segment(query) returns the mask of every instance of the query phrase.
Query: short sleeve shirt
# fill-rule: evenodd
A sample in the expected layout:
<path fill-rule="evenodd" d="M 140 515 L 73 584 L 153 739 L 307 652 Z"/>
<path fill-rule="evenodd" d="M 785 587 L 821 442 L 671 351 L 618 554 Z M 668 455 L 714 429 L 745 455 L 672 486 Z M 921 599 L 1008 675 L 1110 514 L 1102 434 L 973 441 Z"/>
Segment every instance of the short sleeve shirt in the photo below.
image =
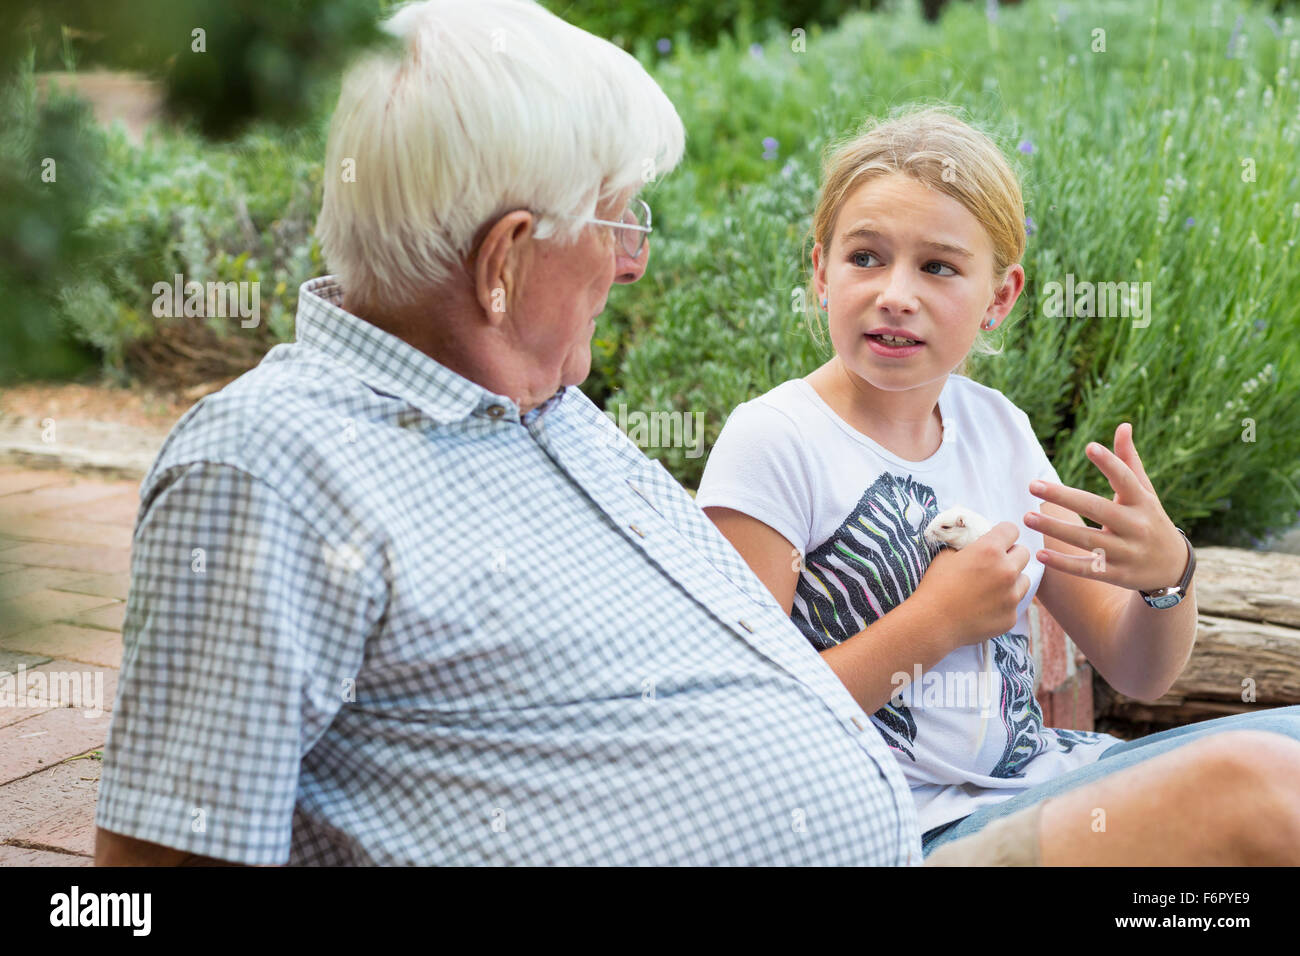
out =
<path fill-rule="evenodd" d="M 921 534 L 932 518 L 955 505 L 973 509 L 994 525 L 1005 520 L 1017 525 L 1031 557 L 1024 571 L 1031 585 L 1019 604 L 1016 627 L 989 642 L 958 647 L 927 671 L 892 676 L 900 691 L 871 717 L 897 757 L 916 800 L 923 832 L 1005 799 L 1099 757 L 1117 738 L 1104 734 L 1046 727 L 1033 691 L 1036 674 L 1028 615 L 1045 567 L 1032 556 L 1043 546 L 1042 534 L 1022 525 L 1022 517 L 1039 503 L 1027 490 L 1032 479 L 1060 482 L 1024 413 L 999 392 L 959 375 L 950 375 L 937 399 L 944 432 L 939 449 L 922 462 L 903 459 L 844 421 L 804 379 L 794 379 L 739 407 L 730 415 L 709 457 L 696 500 L 701 507 L 724 506 L 749 514 L 778 531 L 802 557 L 790 617 L 811 646 L 823 651 L 855 636 L 912 595 L 934 555 Z"/>
<path fill-rule="evenodd" d="M 862 710 L 682 487 L 635 446 L 575 387 L 564 388 L 523 416 L 514 400 L 484 388 L 344 309 L 340 284 L 326 276 L 301 289 L 296 341 L 273 347 L 259 366 L 196 405 L 175 426 L 141 487 L 119 689 L 106 750 L 96 825 L 185 851 L 249 864 L 920 864 L 916 813 L 898 765 Z"/>

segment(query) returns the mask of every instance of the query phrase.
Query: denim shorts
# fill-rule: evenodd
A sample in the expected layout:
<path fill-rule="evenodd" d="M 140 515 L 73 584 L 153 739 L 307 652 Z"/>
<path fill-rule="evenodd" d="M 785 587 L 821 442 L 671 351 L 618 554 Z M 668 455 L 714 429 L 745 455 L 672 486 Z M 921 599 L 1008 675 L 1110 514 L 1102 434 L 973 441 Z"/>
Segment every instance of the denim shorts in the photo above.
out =
<path fill-rule="evenodd" d="M 1096 761 L 1026 790 L 1001 802 L 985 806 L 967 816 L 926 831 L 922 836 L 923 855 L 927 856 L 938 847 L 977 833 L 992 822 L 1060 794 L 1174 749 L 1191 741 L 1225 731 L 1250 730 L 1280 733 L 1300 741 L 1300 704 L 1206 720 L 1112 745 L 1104 751 Z"/>

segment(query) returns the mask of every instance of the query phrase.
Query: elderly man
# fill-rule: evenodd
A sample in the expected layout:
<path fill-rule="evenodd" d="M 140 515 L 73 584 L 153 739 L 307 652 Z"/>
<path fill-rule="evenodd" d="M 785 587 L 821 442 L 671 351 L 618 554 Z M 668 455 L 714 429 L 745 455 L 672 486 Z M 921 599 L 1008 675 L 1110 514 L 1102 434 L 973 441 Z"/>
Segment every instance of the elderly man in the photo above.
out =
<path fill-rule="evenodd" d="M 865 714 L 737 554 L 666 470 L 643 455 L 576 387 L 589 373 L 591 334 L 613 282 L 636 282 L 648 264 L 650 213 L 635 193 L 680 161 L 684 130 L 670 102 L 631 56 L 524 1 L 411 4 L 388 22 L 402 50 L 366 56 L 346 77 L 329 139 L 320 234 L 332 275 L 302 285 L 295 344 L 276 346 L 256 369 L 197 405 L 177 424 L 142 486 L 120 689 L 104 760 L 96 862 L 292 864 L 920 864 L 915 806 L 894 757 Z M 1034 861 L 1037 809 L 953 844 L 987 860 Z"/>
<path fill-rule="evenodd" d="M 142 487 L 122 676 L 97 810 L 101 863 L 147 853 L 140 841 L 185 854 L 247 864 L 648 863 L 920 863 L 913 801 L 880 734 L 681 487 L 634 446 L 576 387 L 589 373 L 590 339 L 612 283 L 637 281 L 647 267 L 649 214 L 634 194 L 681 159 L 685 132 L 672 105 L 633 57 L 526 2 L 411 4 L 388 22 L 403 51 L 366 57 L 346 76 L 330 135 L 319 234 L 333 275 L 302 286 L 295 344 L 275 347 L 258 367 L 190 411 L 175 427 Z"/>

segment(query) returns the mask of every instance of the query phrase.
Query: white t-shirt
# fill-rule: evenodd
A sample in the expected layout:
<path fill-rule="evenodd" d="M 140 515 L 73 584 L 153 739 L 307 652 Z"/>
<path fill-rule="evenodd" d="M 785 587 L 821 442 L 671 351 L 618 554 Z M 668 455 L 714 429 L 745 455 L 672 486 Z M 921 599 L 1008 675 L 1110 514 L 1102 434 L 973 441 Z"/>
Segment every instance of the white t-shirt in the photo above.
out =
<path fill-rule="evenodd" d="M 960 647 L 945 657 L 883 706 L 871 718 L 899 760 L 916 802 L 923 833 L 1091 762 L 1120 738 L 1092 732 L 1046 728 L 1032 690 L 1036 673 L 1029 643 L 1028 609 L 1045 569 L 1033 556 L 1043 545 L 1042 534 L 1023 526 L 1022 516 L 1040 503 L 1027 489 L 1034 478 L 1060 482 L 1023 412 L 998 391 L 951 373 L 938 400 L 945 436 L 938 450 L 924 461 L 903 460 L 842 420 L 804 379 L 793 379 L 734 409 L 710 454 L 696 499 L 700 507 L 722 506 L 746 513 L 775 529 L 804 555 L 791 615 L 799 630 L 821 651 L 854 636 L 912 594 L 933 557 L 921 534 L 937 513 L 961 504 L 995 523 L 1008 520 L 1021 528 L 1019 541 L 1032 555 L 1024 570 L 1031 587 L 1019 604 L 1016 629 L 994 639 L 992 681 L 984 679 L 984 643 Z"/>

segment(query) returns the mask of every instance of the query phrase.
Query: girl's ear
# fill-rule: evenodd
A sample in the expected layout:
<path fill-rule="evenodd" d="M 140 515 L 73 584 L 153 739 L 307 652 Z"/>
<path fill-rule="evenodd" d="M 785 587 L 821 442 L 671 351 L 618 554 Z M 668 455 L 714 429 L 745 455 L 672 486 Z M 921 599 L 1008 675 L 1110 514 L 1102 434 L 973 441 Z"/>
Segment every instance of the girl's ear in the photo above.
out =
<path fill-rule="evenodd" d="M 814 276 L 814 289 L 819 302 L 827 293 L 827 288 L 825 276 L 825 263 L 822 256 L 823 252 L 822 243 L 816 242 L 812 250 L 811 258 Z"/>
<path fill-rule="evenodd" d="M 1002 281 L 994 291 L 994 297 L 985 314 L 982 324 L 996 326 L 1010 313 L 1023 289 L 1025 278 L 1023 267 L 1017 262 L 1009 267 Z"/>

